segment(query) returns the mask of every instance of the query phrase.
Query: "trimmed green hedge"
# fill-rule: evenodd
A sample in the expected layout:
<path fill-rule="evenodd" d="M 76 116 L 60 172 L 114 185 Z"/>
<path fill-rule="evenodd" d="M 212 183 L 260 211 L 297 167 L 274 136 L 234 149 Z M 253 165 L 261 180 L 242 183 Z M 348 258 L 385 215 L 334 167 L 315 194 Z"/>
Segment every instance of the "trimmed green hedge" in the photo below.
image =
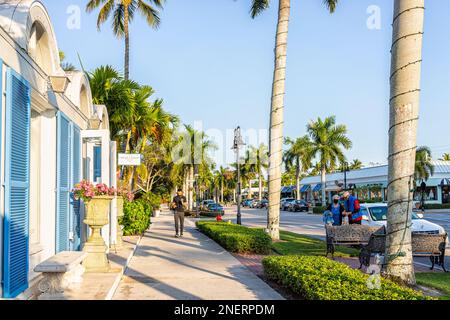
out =
<path fill-rule="evenodd" d="M 152 205 L 147 201 L 143 199 L 139 199 L 131 202 L 124 201 L 124 217 L 120 219 L 119 224 L 124 226 L 123 233 L 125 236 L 134 235 L 138 235 L 144 233 L 149 227 L 151 222 L 150 218 L 152 214 L 153 210 Z"/>
<path fill-rule="evenodd" d="M 424 205 L 425 209 L 433 210 L 434 209 L 450 209 L 450 204 L 426 204 Z"/>
<path fill-rule="evenodd" d="M 200 212 L 200 216 L 207 217 L 211 217 L 216 218 L 219 214 L 223 216 L 226 214 L 223 211 L 221 212 L 202 211 Z"/>
<path fill-rule="evenodd" d="M 301 256 L 270 256 L 263 260 L 264 271 L 268 278 L 280 284 L 308 300 L 422 300 L 426 299 L 423 295 L 411 289 L 399 285 L 387 279 L 381 279 L 381 289 L 369 289 L 367 282 L 369 275 L 353 269 L 342 263 L 331 260 L 325 257 Z"/>
<path fill-rule="evenodd" d="M 319 206 L 315 206 L 317 207 L 313 207 L 313 213 L 316 214 L 322 214 L 326 211 L 327 207 Z"/>
<path fill-rule="evenodd" d="M 199 221 L 197 223 L 198 229 L 229 251 L 237 253 L 245 253 L 268 254 L 271 250 L 271 244 L 272 242 L 270 236 L 261 229 L 253 229 L 234 224 L 230 224 L 223 222 Z"/>

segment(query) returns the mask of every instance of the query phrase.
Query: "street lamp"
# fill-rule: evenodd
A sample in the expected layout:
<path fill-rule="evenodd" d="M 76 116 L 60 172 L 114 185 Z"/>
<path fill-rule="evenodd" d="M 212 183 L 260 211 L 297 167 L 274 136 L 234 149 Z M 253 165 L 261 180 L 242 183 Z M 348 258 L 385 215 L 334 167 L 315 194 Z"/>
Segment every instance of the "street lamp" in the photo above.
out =
<path fill-rule="evenodd" d="M 241 131 L 240 127 L 237 127 L 234 132 L 234 141 L 232 149 L 236 152 L 237 174 L 237 224 L 241 225 L 242 224 L 241 213 L 241 189 L 240 168 L 240 157 L 239 150 L 240 152 L 240 147 L 245 145 L 245 144 L 242 139 Z"/>
<path fill-rule="evenodd" d="M 347 172 L 349 171 L 348 162 L 344 162 L 343 164 L 344 178 L 344 190 L 347 191 Z"/>

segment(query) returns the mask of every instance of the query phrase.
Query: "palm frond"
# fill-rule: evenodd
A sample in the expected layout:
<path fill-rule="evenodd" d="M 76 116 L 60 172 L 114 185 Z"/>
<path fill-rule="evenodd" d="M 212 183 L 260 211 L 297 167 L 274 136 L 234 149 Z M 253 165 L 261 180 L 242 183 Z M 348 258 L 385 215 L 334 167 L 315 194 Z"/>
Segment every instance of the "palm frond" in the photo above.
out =
<path fill-rule="evenodd" d="M 251 17 L 254 18 L 260 14 L 263 11 L 269 8 L 270 4 L 270 1 L 268 0 L 252 0 L 252 3 L 250 11 Z"/>

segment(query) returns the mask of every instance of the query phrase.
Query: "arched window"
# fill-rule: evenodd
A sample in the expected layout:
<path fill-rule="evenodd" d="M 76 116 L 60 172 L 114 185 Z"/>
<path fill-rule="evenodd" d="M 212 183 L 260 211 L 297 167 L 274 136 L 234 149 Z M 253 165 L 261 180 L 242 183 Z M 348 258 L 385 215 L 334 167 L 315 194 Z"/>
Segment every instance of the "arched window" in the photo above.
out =
<path fill-rule="evenodd" d="M 52 66 L 53 56 L 50 47 L 49 35 L 43 26 L 39 23 L 35 22 L 32 27 L 28 47 L 28 53 L 44 72 L 48 75 L 53 74 Z"/>

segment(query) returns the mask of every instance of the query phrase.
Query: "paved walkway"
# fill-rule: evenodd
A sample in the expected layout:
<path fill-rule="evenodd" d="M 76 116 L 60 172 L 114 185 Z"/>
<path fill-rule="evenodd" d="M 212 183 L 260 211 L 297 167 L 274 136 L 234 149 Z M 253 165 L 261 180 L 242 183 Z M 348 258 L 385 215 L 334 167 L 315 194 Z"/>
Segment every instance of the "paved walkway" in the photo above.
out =
<path fill-rule="evenodd" d="M 196 300 L 257 300 L 282 299 L 282 297 L 230 254 L 214 242 L 196 230 L 192 221 L 186 219 L 185 237 L 181 239 L 174 238 L 173 217 L 171 213 L 165 213 L 159 218 L 154 219 L 150 231 L 146 233 L 137 249 L 113 298 L 115 300 L 168 300 L 173 299 Z"/>

